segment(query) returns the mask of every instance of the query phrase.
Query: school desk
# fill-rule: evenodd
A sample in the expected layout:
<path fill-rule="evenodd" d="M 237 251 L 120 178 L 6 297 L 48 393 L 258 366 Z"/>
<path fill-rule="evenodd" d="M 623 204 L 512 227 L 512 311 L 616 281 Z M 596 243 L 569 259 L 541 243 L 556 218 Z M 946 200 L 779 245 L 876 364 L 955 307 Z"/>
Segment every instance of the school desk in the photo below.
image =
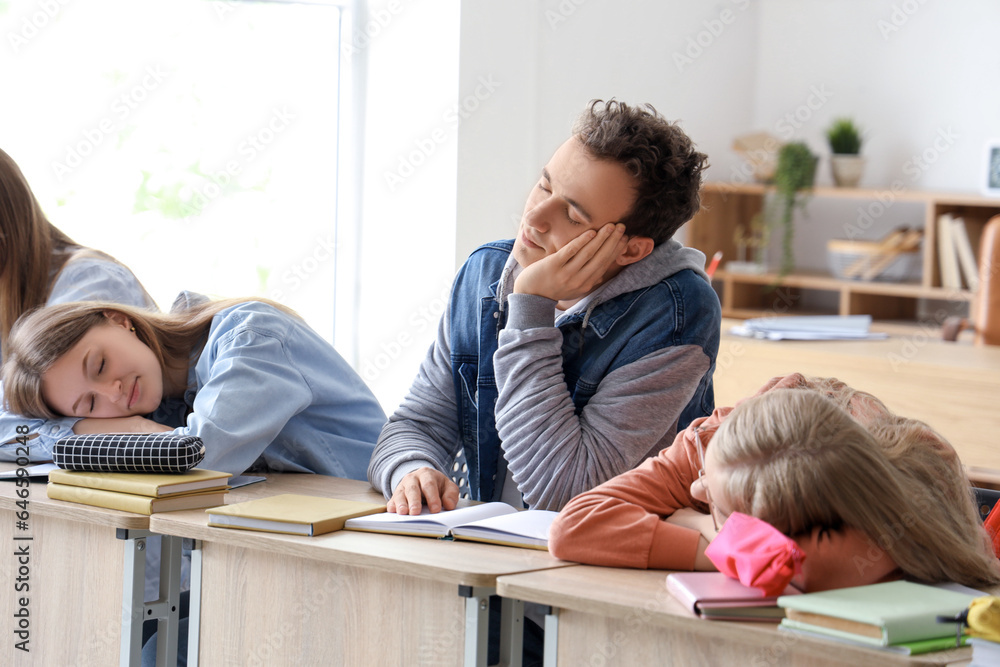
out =
<path fill-rule="evenodd" d="M 11 480 L 0 480 L 0 538 L 5 554 L 0 560 L 0 581 L 6 582 L 0 597 L 0 615 L 5 621 L 0 665 L 139 665 L 143 619 L 158 618 L 160 635 L 169 638 L 159 649 L 158 665 L 176 664 L 176 633 L 178 612 L 181 539 L 163 538 L 159 601 L 144 604 L 146 538 L 150 535 L 148 516 L 49 499 L 46 495 L 46 482 L 43 478 L 30 482 L 27 507 L 18 505 L 17 485 Z M 13 634 L 27 609 L 28 653 L 15 648 L 21 637 Z M 16 470 L 16 464 L 0 463 L 0 470 Z M 29 588 L 18 591 L 16 587 L 25 585 Z"/>
<path fill-rule="evenodd" d="M 855 388 L 873 394 L 898 414 L 923 420 L 939 432 L 955 446 L 973 481 L 988 487 L 1000 482 L 1000 410 L 1000 346 L 974 346 L 966 339 L 959 342 L 942 342 L 939 329 L 888 325 L 872 326 L 890 333 L 889 339 L 858 341 L 767 341 L 734 336 L 727 331 L 740 320 L 723 320 L 723 332 L 714 380 L 716 406 L 732 406 L 735 401 L 753 394 L 772 377 L 795 372 L 811 375 L 836 377 Z"/>
<path fill-rule="evenodd" d="M 570 566 L 543 551 L 416 537 L 343 531 L 313 537 L 209 527 L 205 511 L 184 511 L 152 515 L 149 528 L 156 533 L 193 539 L 188 664 L 293 665 L 486 665 L 487 598 L 493 592 L 499 575 Z M 267 481 L 231 491 L 226 504 L 282 493 L 295 493 L 380 502 L 385 500 L 365 482 L 311 475 L 271 474 Z M 522 603 L 505 599 L 506 625 L 501 645 L 507 664 L 519 664 Z"/>
<path fill-rule="evenodd" d="M 828 667 L 839 666 L 866 667 L 968 664 L 972 649 L 965 647 L 911 657 L 778 631 L 774 622 L 735 622 L 711 621 L 695 617 L 667 592 L 664 571 L 578 566 L 499 577 L 497 584 L 498 594 L 553 607 L 545 623 L 545 667 L 591 665 L 683 665 L 687 667 L 726 665 Z"/>

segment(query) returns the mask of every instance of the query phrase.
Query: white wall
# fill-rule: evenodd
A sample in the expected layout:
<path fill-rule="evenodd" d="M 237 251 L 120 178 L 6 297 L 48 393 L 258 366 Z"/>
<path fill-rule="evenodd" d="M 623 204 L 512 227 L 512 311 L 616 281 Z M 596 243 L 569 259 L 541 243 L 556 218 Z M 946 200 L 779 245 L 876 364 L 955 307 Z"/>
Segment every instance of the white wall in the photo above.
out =
<path fill-rule="evenodd" d="M 739 161 L 729 149 L 732 139 L 752 125 L 758 10 L 748 2 L 703 3 L 626 0 L 468 0 L 462 3 L 461 96 L 468 95 L 476 71 L 502 71 L 511 78 L 495 99 L 500 109 L 459 128 L 458 232 L 456 254 L 459 264 L 479 243 L 513 236 L 527 193 L 554 150 L 569 136 L 574 119 L 590 100 L 614 98 L 630 103 L 650 102 L 666 117 L 680 122 L 702 151 L 711 155 L 711 178 L 724 178 Z"/>

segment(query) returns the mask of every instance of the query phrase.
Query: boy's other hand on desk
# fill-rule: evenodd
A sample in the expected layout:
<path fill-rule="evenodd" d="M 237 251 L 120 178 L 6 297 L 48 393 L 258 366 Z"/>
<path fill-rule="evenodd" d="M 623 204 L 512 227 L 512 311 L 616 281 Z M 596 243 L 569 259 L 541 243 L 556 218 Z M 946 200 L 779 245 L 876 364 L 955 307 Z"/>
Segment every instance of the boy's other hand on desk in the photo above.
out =
<path fill-rule="evenodd" d="M 423 467 L 409 473 L 402 478 L 387 503 L 387 511 L 404 515 L 408 514 L 417 515 L 421 513 L 422 507 L 425 503 L 431 513 L 454 509 L 457 505 L 459 494 L 458 486 L 444 474 L 437 470 L 429 467 Z"/>
<path fill-rule="evenodd" d="M 609 223 L 595 233 L 589 230 L 578 236 L 554 253 L 525 267 L 515 280 L 514 292 L 542 296 L 558 301 L 569 301 L 582 298 L 603 282 L 608 271 L 615 263 L 629 241 L 624 235 L 624 225 Z"/>

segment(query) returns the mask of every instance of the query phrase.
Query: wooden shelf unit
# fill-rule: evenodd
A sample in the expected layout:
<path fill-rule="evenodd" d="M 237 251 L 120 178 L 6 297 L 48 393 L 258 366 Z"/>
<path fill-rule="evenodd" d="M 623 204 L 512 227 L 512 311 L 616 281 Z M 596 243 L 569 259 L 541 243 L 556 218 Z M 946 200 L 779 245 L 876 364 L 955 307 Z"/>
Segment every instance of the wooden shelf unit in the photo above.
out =
<path fill-rule="evenodd" d="M 869 314 L 880 320 L 916 320 L 918 299 L 933 299 L 959 303 L 973 301 L 974 293 L 967 291 L 942 288 L 938 266 L 937 221 L 940 214 L 947 213 L 964 218 L 968 225 L 975 249 L 987 220 L 1000 213 L 1000 200 L 962 193 L 935 193 L 904 190 L 815 187 L 809 193 L 811 200 L 824 198 L 884 202 L 890 197 L 892 202 L 916 202 L 924 205 L 924 236 L 922 244 L 922 275 L 919 283 L 900 283 L 841 279 L 815 272 L 794 272 L 779 279 L 777 273 L 755 274 L 736 273 L 725 270 L 726 259 L 738 257 L 733 235 L 738 225 L 748 226 L 752 217 L 763 209 L 764 196 L 773 191 L 773 187 L 760 184 L 709 182 L 702 187 L 702 210 L 686 225 L 688 245 L 703 251 L 709 258 L 717 251 L 723 251 L 722 267 L 712 279 L 721 295 L 723 317 L 756 317 L 768 314 L 803 314 L 797 304 L 803 289 L 838 294 L 837 314 Z"/>

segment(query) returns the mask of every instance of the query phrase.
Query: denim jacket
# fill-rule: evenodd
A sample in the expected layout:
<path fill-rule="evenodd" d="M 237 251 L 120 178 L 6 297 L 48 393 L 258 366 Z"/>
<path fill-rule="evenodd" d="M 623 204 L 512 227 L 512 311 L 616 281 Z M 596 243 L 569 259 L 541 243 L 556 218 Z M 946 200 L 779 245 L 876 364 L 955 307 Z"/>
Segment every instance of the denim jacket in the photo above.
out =
<path fill-rule="evenodd" d="M 516 264 L 510 254 L 513 242 L 505 241 L 480 246 L 459 272 L 439 335 L 407 397 L 385 427 L 369 468 L 369 480 L 389 496 L 401 473 L 424 464 L 444 470 L 460 448 L 465 453 L 473 498 L 499 500 L 508 468 L 528 505 L 556 510 L 572 496 L 630 468 L 671 442 L 677 430 L 698 416 L 710 414 L 714 406 L 711 378 L 719 343 L 720 311 L 718 300 L 701 270 L 705 256 L 672 241 L 660 245 L 650 256 L 630 267 L 556 319 L 555 302 L 541 297 L 509 293 Z"/>

